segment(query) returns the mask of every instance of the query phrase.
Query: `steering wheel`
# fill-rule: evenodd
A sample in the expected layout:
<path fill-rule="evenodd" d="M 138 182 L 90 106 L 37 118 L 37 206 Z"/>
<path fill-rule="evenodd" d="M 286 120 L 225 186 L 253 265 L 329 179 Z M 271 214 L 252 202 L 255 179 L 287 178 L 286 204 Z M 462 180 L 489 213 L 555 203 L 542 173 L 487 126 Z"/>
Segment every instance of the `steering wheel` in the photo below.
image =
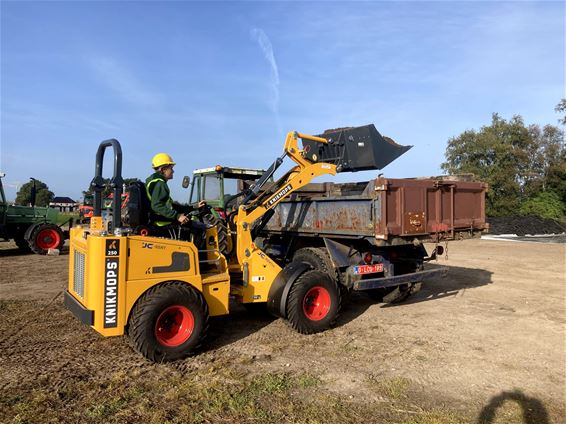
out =
<path fill-rule="evenodd" d="M 204 223 L 204 217 L 209 214 L 211 214 L 212 208 L 210 205 L 207 204 L 202 207 L 197 209 L 195 215 L 201 223 Z"/>

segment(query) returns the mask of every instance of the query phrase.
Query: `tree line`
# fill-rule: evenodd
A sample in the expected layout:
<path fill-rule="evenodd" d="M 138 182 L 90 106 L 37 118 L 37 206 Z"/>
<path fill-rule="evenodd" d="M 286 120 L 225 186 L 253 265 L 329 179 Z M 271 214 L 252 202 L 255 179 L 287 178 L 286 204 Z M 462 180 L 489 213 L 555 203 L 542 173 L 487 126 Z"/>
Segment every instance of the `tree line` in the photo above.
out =
<path fill-rule="evenodd" d="M 34 179 L 29 182 L 22 185 L 16 196 L 15 203 L 17 205 L 30 205 L 32 198 L 32 191 L 35 183 L 36 198 L 35 205 L 38 206 L 48 206 L 50 202 L 52 202 L 55 196 L 53 192 L 49 188 L 47 184 L 37 179 Z M 112 191 L 109 178 L 104 178 L 104 189 L 102 194 L 103 198 L 109 196 Z M 83 197 L 84 198 L 92 197 L 93 191 L 89 188 L 86 190 L 82 191 Z M 138 180 L 135 178 L 125 178 L 123 183 L 127 186 L 132 182 Z"/>
<path fill-rule="evenodd" d="M 459 135 L 448 140 L 445 155 L 446 160 L 441 166 L 444 171 L 451 174 L 473 174 L 480 180 L 489 184 L 486 202 L 486 212 L 488 216 L 534 215 L 546 218 L 561 219 L 566 213 L 566 150 L 564 140 L 564 131 L 559 127 L 552 125 L 525 124 L 523 118 L 517 114 L 507 121 L 494 112 L 490 125 L 483 126 L 478 130 L 468 130 Z M 563 115 L 559 120 L 561 125 L 566 125 L 566 98 L 562 100 L 554 109 Z"/>

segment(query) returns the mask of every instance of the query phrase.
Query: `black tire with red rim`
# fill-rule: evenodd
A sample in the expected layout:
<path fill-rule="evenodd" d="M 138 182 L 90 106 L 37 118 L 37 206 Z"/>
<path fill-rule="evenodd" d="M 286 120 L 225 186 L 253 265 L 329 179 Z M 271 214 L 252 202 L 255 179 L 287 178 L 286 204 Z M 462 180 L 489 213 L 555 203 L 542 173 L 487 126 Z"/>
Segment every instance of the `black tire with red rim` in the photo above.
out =
<path fill-rule="evenodd" d="M 31 250 L 38 254 L 46 254 L 51 249 L 61 249 L 64 243 L 64 235 L 61 229 L 57 226 L 53 224 L 41 224 L 34 229 L 29 236 L 28 243 Z"/>
<path fill-rule="evenodd" d="M 142 295 L 132 310 L 129 323 L 129 335 L 136 349 L 149 360 L 156 362 L 167 362 L 181 359 L 190 355 L 200 346 L 208 331 L 208 307 L 201 293 L 186 283 L 175 281 L 155 286 Z"/>
<path fill-rule="evenodd" d="M 336 320 L 340 309 L 341 301 L 340 291 L 336 283 L 327 273 L 317 270 L 309 270 L 300 276 L 293 284 L 289 292 L 286 307 L 286 313 L 288 322 L 290 326 L 300 333 L 305 334 L 311 334 L 323 331 L 331 327 Z"/>

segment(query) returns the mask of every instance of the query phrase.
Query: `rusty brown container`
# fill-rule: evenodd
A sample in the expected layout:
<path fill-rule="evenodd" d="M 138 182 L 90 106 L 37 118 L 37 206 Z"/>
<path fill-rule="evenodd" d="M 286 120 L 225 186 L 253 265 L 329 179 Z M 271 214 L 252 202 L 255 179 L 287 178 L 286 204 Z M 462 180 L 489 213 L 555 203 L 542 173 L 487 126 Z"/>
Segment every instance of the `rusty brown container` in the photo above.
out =
<path fill-rule="evenodd" d="M 380 210 L 375 221 L 375 236 L 379 239 L 386 240 L 392 237 L 424 236 L 428 239 L 453 239 L 458 235 L 462 237 L 467 233 L 471 235 L 486 230 L 487 226 L 485 216 L 485 194 L 487 190 L 487 185 L 480 182 L 464 181 L 445 179 L 394 179 L 378 178 L 375 182 L 375 189 L 379 203 Z"/>
<path fill-rule="evenodd" d="M 417 239 L 423 241 L 435 241 L 474 237 L 478 236 L 488 228 L 485 218 L 485 194 L 488 186 L 484 183 L 444 177 L 422 179 L 396 179 L 378 178 L 369 182 L 336 184 L 331 183 L 309 184 L 278 205 L 273 216 L 265 228 L 266 233 L 284 233 L 305 236 L 343 238 L 364 238 L 377 245 L 412 243 Z"/>

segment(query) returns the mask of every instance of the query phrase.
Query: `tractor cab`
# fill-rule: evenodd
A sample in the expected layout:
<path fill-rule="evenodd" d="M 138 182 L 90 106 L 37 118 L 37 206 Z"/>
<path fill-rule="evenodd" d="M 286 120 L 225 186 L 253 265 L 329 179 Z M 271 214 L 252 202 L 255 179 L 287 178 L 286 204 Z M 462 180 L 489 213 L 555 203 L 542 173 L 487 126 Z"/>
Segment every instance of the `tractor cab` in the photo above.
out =
<path fill-rule="evenodd" d="M 226 214 L 237 209 L 242 199 L 237 195 L 245 191 L 264 174 L 264 170 L 258 169 L 227 167 L 218 165 L 214 167 L 194 170 L 190 189 L 189 202 L 192 206 L 196 206 L 201 200 L 205 200 L 218 214 L 221 218 L 225 218 Z"/>

